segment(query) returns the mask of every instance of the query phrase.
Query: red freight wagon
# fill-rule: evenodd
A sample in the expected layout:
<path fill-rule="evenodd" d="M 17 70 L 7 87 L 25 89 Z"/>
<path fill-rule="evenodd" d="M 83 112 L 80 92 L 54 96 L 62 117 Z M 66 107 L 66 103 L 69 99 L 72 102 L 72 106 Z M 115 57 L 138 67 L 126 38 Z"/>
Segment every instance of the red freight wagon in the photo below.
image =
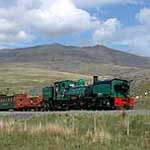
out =
<path fill-rule="evenodd" d="M 33 109 L 41 108 L 43 101 L 42 97 L 40 96 L 33 97 L 29 97 L 25 94 L 17 94 L 15 97 L 14 103 L 15 107 L 15 110 L 27 110 L 32 108 Z"/>
<path fill-rule="evenodd" d="M 41 108 L 43 101 L 42 96 L 38 96 L 34 97 L 28 97 L 27 102 L 28 100 L 27 105 L 28 105 L 27 108 L 29 108 L 36 109 Z"/>
<path fill-rule="evenodd" d="M 27 106 L 27 102 L 28 104 L 27 99 L 27 95 L 25 94 L 18 94 L 16 95 L 15 96 L 15 101 L 14 99 L 15 107 L 16 110 L 21 110 L 26 108 Z"/>

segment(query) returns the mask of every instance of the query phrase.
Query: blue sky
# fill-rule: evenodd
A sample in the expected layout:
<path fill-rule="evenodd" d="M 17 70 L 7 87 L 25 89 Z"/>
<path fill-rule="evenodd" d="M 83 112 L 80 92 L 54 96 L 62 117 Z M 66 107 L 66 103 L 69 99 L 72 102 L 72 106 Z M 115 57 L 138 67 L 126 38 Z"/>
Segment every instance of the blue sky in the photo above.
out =
<path fill-rule="evenodd" d="M 104 45 L 113 48 L 143 56 L 150 56 L 150 32 L 149 28 L 150 24 L 150 0 L 82 0 L 4 0 L 6 1 L 0 0 L 0 48 L 8 48 L 25 47 L 45 44 L 58 43 L 68 45 L 83 46 Z"/>

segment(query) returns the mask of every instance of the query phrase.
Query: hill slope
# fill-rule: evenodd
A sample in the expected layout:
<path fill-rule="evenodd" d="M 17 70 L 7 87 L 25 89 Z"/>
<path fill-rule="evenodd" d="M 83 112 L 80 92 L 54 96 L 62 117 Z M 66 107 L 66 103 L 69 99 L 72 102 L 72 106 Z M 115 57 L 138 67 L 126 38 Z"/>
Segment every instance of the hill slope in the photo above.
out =
<path fill-rule="evenodd" d="M 28 48 L 16 49 L 10 49 L 0 50 L 0 63 L 27 63 L 25 62 L 32 63 L 36 63 L 45 64 L 49 65 L 50 69 L 58 69 L 65 71 L 65 70 L 70 71 L 81 69 L 87 65 L 88 64 L 96 64 L 94 65 L 103 64 L 109 64 L 122 66 L 133 67 L 150 68 L 150 58 L 137 56 L 132 54 L 125 53 L 120 51 L 113 50 L 103 46 L 85 47 L 81 47 L 65 46 L 57 44 L 51 44 L 53 45 L 48 45 L 32 47 Z"/>

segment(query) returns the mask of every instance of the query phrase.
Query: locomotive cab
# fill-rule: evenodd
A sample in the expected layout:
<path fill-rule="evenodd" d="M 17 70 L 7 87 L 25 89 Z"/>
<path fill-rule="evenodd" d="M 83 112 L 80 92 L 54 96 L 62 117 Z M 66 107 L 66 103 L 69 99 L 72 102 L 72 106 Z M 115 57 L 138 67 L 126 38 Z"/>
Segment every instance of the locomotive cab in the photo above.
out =
<path fill-rule="evenodd" d="M 134 102 L 133 98 L 130 98 L 130 82 L 126 80 L 116 79 L 115 78 L 112 82 L 112 96 L 114 100 L 114 106 L 117 108 L 126 108 L 130 109 L 133 108 L 133 104 Z"/>
<path fill-rule="evenodd" d="M 133 106 L 134 101 L 133 98 L 130 98 L 130 82 L 126 80 L 118 79 L 111 79 L 113 80 L 98 81 L 94 82 L 93 87 L 93 96 L 94 94 L 101 103 L 100 105 L 103 107 L 116 108 L 121 108 L 123 107 L 132 108 Z"/>
<path fill-rule="evenodd" d="M 113 79 L 111 85 L 112 83 L 112 95 L 113 97 L 117 97 L 128 98 L 130 93 L 129 85 L 130 83 L 126 80 L 117 79 Z"/>

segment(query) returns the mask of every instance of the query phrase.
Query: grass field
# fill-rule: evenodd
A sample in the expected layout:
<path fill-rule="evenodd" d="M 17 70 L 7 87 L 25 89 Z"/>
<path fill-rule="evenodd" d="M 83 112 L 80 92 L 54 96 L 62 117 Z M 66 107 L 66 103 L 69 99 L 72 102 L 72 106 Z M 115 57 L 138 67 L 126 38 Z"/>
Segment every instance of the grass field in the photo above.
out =
<path fill-rule="evenodd" d="M 64 150 L 149 150 L 150 144 L 150 120 L 149 116 L 130 116 L 130 117 L 123 113 L 115 116 L 107 115 L 103 115 L 83 114 L 74 115 L 67 113 L 69 114 L 53 114 L 46 116 L 38 117 L 34 117 L 28 120 L 20 120 L 16 121 L 1 117 L 0 122 L 0 149 L 3 150 Z"/>
<path fill-rule="evenodd" d="M 5 89 L 9 87 L 10 88 L 17 92 L 25 92 L 30 89 L 35 88 L 41 88 L 46 85 L 49 85 L 56 81 L 61 80 L 69 79 L 73 80 L 77 80 L 83 77 L 88 81 L 92 80 L 91 79 L 91 76 L 90 76 L 79 74 L 64 72 L 54 71 L 49 69 L 48 66 L 46 67 L 34 64 L 11 64 L 11 66 L 8 65 L 10 64 L 5 64 L 0 67 L 0 89 Z"/>

